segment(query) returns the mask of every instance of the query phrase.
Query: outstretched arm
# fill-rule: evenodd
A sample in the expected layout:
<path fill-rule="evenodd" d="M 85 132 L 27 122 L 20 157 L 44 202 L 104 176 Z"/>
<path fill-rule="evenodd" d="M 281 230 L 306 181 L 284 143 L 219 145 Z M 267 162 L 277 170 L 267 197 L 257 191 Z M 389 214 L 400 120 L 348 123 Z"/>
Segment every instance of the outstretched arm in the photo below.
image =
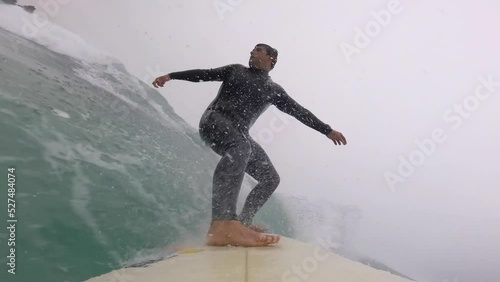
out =
<path fill-rule="evenodd" d="M 228 78 L 232 69 L 233 65 L 229 65 L 218 68 L 210 69 L 196 69 L 178 72 L 170 73 L 159 77 L 154 80 L 153 85 L 156 89 L 158 86 L 163 87 L 165 83 L 173 79 L 180 80 L 184 80 L 193 82 L 208 81 L 223 81 Z"/>
<path fill-rule="evenodd" d="M 335 145 L 347 144 L 345 137 L 339 132 L 332 129 L 329 125 L 324 123 L 320 120 L 311 112 L 293 100 L 280 86 L 273 104 L 280 110 L 294 117 L 302 123 L 318 131 L 325 135 L 334 142 Z"/>

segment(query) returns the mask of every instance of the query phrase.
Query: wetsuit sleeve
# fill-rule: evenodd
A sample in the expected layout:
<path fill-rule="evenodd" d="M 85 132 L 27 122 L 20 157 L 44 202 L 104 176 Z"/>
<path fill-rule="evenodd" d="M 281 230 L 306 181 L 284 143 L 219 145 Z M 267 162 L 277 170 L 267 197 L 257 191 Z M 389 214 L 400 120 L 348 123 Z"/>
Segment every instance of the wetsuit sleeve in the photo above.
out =
<path fill-rule="evenodd" d="M 277 87 L 273 103 L 279 110 L 288 114 L 294 117 L 302 123 L 315 130 L 325 135 L 329 134 L 333 130 L 329 125 L 324 123 L 320 120 L 311 112 L 299 104 L 288 95 L 283 88 Z"/>
<path fill-rule="evenodd" d="M 184 80 L 193 82 L 212 81 L 222 81 L 226 80 L 229 76 L 235 65 L 228 65 L 222 67 L 211 69 L 196 69 L 170 73 L 169 75 L 171 79 L 180 80 Z"/>

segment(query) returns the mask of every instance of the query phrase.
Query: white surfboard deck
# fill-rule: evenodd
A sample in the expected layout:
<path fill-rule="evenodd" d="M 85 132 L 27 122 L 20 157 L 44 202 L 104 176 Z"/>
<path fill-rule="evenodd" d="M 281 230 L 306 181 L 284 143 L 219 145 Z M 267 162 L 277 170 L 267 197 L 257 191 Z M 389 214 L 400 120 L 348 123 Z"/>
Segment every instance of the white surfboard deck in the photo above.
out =
<path fill-rule="evenodd" d="M 146 267 L 126 268 L 114 271 L 86 281 L 89 282 L 209 282 L 297 282 L 301 281 L 316 282 L 332 281 L 347 282 L 405 282 L 412 281 L 383 271 L 377 270 L 357 262 L 352 261 L 330 252 L 326 252 L 322 248 L 300 242 L 283 236 L 278 244 L 273 246 L 253 248 L 235 247 L 212 247 L 204 246 L 200 252 L 181 254 L 152 264 Z"/>

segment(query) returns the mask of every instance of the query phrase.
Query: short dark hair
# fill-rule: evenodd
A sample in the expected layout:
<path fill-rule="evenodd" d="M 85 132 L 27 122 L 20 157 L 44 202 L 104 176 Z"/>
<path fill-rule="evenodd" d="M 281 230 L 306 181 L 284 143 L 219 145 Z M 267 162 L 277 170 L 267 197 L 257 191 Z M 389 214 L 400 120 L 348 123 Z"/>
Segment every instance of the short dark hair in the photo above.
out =
<path fill-rule="evenodd" d="M 262 46 L 266 48 L 266 51 L 268 55 L 272 57 L 271 68 L 274 68 L 275 64 L 277 63 L 278 53 L 277 49 L 274 48 L 267 44 L 261 43 L 260 43 L 255 46 Z"/>

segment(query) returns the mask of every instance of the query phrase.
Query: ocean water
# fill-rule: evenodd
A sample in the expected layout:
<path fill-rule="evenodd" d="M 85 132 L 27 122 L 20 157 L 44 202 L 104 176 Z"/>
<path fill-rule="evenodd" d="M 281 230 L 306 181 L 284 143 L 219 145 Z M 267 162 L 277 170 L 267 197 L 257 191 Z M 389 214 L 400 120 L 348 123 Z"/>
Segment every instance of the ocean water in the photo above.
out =
<path fill-rule="evenodd" d="M 129 265 L 169 254 L 179 247 L 201 246 L 209 223 L 212 174 L 219 157 L 200 141 L 196 128 L 187 124 L 158 92 L 127 72 L 126 68 L 116 60 L 105 56 L 83 42 L 79 37 L 52 24 L 31 38 L 18 29 L 20 10 L 0 6 L 2 21 L 0 28 L 0 179 L 2 189 L 0 193 L 0 281 L 81 281 Z M 311 242 L 319 241 L 325 248 L 340 249 L 349 233 L 348 225 L 360 215 L 356 208 L 340 208 L 327 203 L 312 203 L 307 199 L 276 194 L 256 216 L 256 221 L 270 227 L 272 232 Z M 7 210 L 8 168 L 15 168 L 15 212 L 10 216 Z M 8 273 L 10 249 L 11 238 L 15 239 L 15 274 Z M 247 178 L 239 198 L 244 198 L 255 182 Z M 16 219 L 15 232 L 10 232 L 8 219 Z"/>

